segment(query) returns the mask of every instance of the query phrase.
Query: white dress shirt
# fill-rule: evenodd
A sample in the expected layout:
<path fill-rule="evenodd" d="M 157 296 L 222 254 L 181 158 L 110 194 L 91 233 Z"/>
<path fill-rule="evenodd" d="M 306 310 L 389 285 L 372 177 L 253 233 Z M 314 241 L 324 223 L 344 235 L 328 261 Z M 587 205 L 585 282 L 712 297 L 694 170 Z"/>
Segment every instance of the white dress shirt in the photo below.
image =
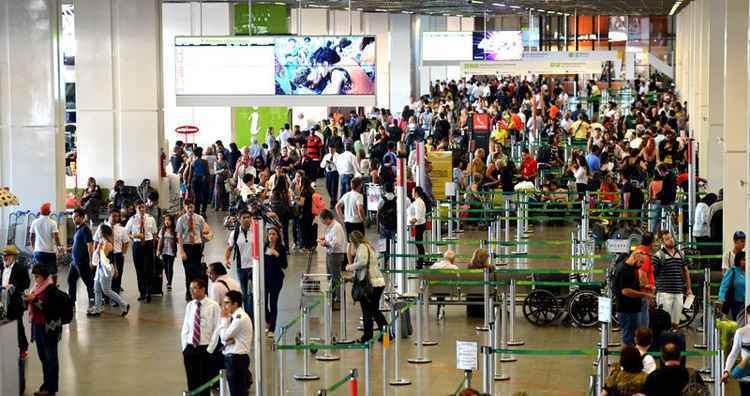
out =
<path fill-rule="evenodd" d="M 144 240 L 149 241 L 153 240 L 154 236 L 158 231 L 155 219 L 151 216 L 147 214 L 144 215 L 136 214 L 129 219 L 125 227 L 128 233 L 132 238 L 134 242 L 142 242 L 139 238 L 135 238 L 134 235 L 139 233 L 142 221 L 144 225 Z"/>
<path fill-rule="evenodd" d="M 335 160 L 335 164 L 338 171 L 340 175 L 353 175 L 359 172 L 358 167 L 358 161 L 355 155 L 349 151 L 345 150 L 343 153 L 339 154 Z"/>
<path fill-rule="evenodd" d="M 253 335 L 253 325 L 251 320 L 241 307 L 238 307 L 229 318 L 220 318 L 218 326 L 216 330 L 218 337 L 224 345 L 223 355 L 237 354 L 238 355 L 244 354 L 249 356 L 250 353 Z"/>
<path fill-rule="evenodd" d="M 287 146 L 289 138 L 293 136 L 291 132 L 288 130 L 283 130 L 279 136 L 280 147 L 282 148 Z"/>
<path fill-rule="evenodd" d="M 326 172 L 330 172 L 337 171 L 336 164 L 337 159 L 338 161 L 339 154 L 335 152 L 333 154 L 327 153 L 324 155 L 320 164 L 320 167 L 326 170 Z"/>
<path fill-rule="evenodd" d="M 202 232 L 205 221 L 203 217 L 195 213 L 192 214 L 194 241 L 190 242 L 190 231 L 188 225 L 188 215 L 186 212 L 177 220 L 175 229 L 177 236 L 182 238 L 182 244 L 198 244 L 202 243 Z"/>
<path fill-rule="evenodd" d="M 696 204 L 695 213 L 695 219 L 693 231 L 693 235 L 696 237 L 709 237 L 710 235 L 709 212 L 709 208 L 707 204 L 703 202 Z"/>
<path fill-rule="evenodd" d="M 407 221 L 411 224 L 411 219 L 416 219 L 415 225 L 421 225 L 426 223 L 426 209 L 424 201 L 420 198 L 417 198 L 410 204 L 407 210 Z"/>
<path fill-rule="evenodd" d="M 31 223 L 30 233 L 35 235 L 34 252 L 56 253 L 56 246 L 53 235 L 58 233 L 57 223 L 52 220 L 47 216 L 42 215 Z"/>
<path fill-rule="evenodd" d="M 112 225 L 108 220 L 104 224 L 108 225 L 112 229 L 113 235 L 113 253 L 119 254 L 123 252 L 123 246 L 129 243 L 130 241 L 127 230 L 119 224 Z M 93 237 L 93 241 L 97 243 L 101 242 L 101 224 L 97 229 Z"/>
<path fill-rule="evenodd" d="M 208 346 L 216 329 L 220 316 L 220 308 L 218 303 L 205 296 L 201 301 L 200 314 L 200 340 L 199 345 L 204 345 Z M 186 306 L 184 319 L 181 334 L 181 348 L 184 349 L 193 342 L 194 322 L 197 306 L 197 300 L 191 300 Z"/>
<path fill-rule="evenodd" d="M 326 250 L 328 254 L 342 253 L 346 253 L 347 242 L 345 230 L 341 224 L 334 219 L 331 224 L 326 229 L 324 238 L 326 243 Z"/>

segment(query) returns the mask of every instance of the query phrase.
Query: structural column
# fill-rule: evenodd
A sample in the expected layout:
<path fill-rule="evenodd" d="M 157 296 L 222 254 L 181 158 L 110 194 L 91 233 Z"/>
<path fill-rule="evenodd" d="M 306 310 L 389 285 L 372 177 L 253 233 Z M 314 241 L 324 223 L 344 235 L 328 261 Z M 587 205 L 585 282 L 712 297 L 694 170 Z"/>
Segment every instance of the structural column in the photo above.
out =
<path fill-rule="evenodd" d="M 154 186 L 159 186 L 160 154 L 164 139 L 161 87 L 161 0 L 76 0 L 77 82 L 79 178 L 96 177 L 101 185 L 110 186 L 115 179 L 122 179 L 128 184 L 138 185 L 144 178 L 149 178 Z"/>
<path fill-rule="evenodd" d="M 412 71 L 417 64 L 412 56 L 412 14 L 389 14 L 389 24 L 390 28 L 389 35 L 389 50 L 388 54 L 389 60 L 389 82 L 390 107 L 394 113 L 401 111 L 405 105 L 410 104 L 410 96 L 412 95 L 413 79 Z"/>
<path fill-rule="evenodd" d="M 0 3 L 0 186 L 8 187 L 18 196 L 22 208 L 37 210 L 40 204 L 46 201 L 52 202 L 56 210 L 64 210 L 65 177 L 64 172 L 64 131 L 62 126 L 63 108 L 64 103 L 59 75 L 60 62 L 59 53 L 59 22 L 61 15 L 61 6 L 58 0 L 5 0 Z M 7 217 L 7 210 L 0 213 L 0 229 L 5 230 L 4 222 Z"/>
<path fill-rule="evenodd" d="M 708 140 L 703 144 L 706 148 L 706 156 L 701 159 L 701 163 L 707 162 L 707 171 L 704 175 L 714 187 L 709 189 L 715 191 L 723 184 L 724 176 L 724 144 L 724 119 L 725 115 L 724 100 L 725 70 L 725 11 L 727 2 L 732 0 L 704 0 L 704 18 L 709 26 L 703 53 L 707 66 L 703 91 L 704 104 L 703 108 L 706 112 L 706 123 Z"/>

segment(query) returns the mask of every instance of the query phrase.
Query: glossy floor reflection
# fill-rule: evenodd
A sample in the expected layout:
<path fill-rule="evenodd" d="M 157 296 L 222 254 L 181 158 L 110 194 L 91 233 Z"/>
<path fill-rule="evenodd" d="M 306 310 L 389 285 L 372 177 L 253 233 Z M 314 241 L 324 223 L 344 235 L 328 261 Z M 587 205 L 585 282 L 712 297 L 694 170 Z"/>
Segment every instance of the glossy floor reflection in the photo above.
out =
<path fill-rule="evenodd" d="M 90 319 L 85 316 L 85 306 L 78 306 L 76 321 L 66 328 L 60 346 L 60 395 L 181 395 L 186 386 L 182 356 L 179 349 L 179 334 L 184 312 L 184 280 L 181 264 L 176 263 L 174 291 L 145 305 L 135 302 L 137 286 L 132 261 L 128 256 L 125 272 L 124 298 L 134 306 L 126 319 L 120 318 L 116 310 L 104 313 L 101 318 Z M 425 347 L 426 356 L 433 361 L 428 364 L 409 364 L 406 359 L 415 356 L 413 339 L 401 341 L 400 375 L 412 383 L 406 386 L 387 386 L 387 393 L 382 390 L 383 366 L 381 344 L 376 344 L 371 357 L 371 395 L 451 395 L 462 380 L 463 372 L 456 369 L 456 340 L 483 342 L 486 333 L 474 330 L 481 320 L 467 317 L 465 307 L 448 307 L 444 320 L 436 320 L 435 307 L 431 307 L 426 333 L 428 338 L 440 341 L 437 346 Z M 569 396 L 585 394 L 589 376 L 594 372 L 591 357 L 552 357 L 518 356 L 516 362 L 503 364 L 502 369 L 510 376 L 510 380 L 495 383 L 495 395 L 510 395 L 516 392 L 525 392 L 529 395 Z M 294 381 L 293 375 L 302 372 L 302 352 L 291 351 L 284 353 L 287 395 L 314 395 L 319 390 L 336 382 L 353 368 L 363 371 L 363 351 L 335 351 L 341 360 L 329 362 L 310 361 L 310 372 L 320 375 L 320 380 L 308 382 Z M 531 325 L 522 317 L 519 303 L 516 320 L 516 334 L 528 348 L 560 348 L 593 349 L 599 337 L 596 329 L 576 329 L 557 324 L 542 328 Z M 279 323 L 286 324 L 298 314 L 300 295 L 299 275 L 304 271 L 307 263 L 307 255 L 292 255 L 281 297 Z M 223 254 L 226 231 L 220 228 L 218 216 L 214 214 L 209 217 L 218 235 L 207 247 L 207 262 L 219 260 Z M 276 357 L 268 341 L 265 356 L 266 395 L 277 394 L 278 376 L 274 371 Z M 561 240 L 570 238 L 571 227 L 546 227 L 537 224 L 532 239 Z M 35 350 L 32 346 L 29 362 L 27 394 L 32 394 L 40 385 L 41 371 Z M 523 268 L 569 267 L 569 260 L 512 260 L 511 266 Z M 348 303 L 348 338 L 354 338 L 360 335 L 356 328 L 361 309 Z M 530 246 L 530 253 L 570 255 L 570 246 Z M 314 256 L 314 272 L 324 272 L 325 253 L 321 251 Z M 486 239 L 486 231 L 467 231 L 461 238 L 465 240 Z M 392 379 L 394 371 L 393 348 L 388 350 L 388 380 Z M 311 320 L 312 335 L 320 334 L 320 318 Z M 470 254 L 475 246 L 459 246 L 458 254 Z M 339 313 L 335 311 L 333 323 L 334 335 L 339 331 Z M 481 374 L 475 373 L 473 379 L 474 388 L 481 388 Z M 688 332 L 690 346 L 697 340 L 698 334 L 692 329 Z M 702 360 L 690 359 L 691 367 L 702 366 Z M 64 288 L 67 270 L 63 269 L 59 277 Z M 729 396 L 736 394 L 736 385 L 730 384 Z M 79 288 L 79 301 L 85 301 L 84 291 Z M 299 328 L 295 326 L 291 331 L 290 343 Z M 367 233 L 374 239 L 375 233 L 372 227 Z M 337 394 L 348 394 L 342 389 Z M 359 381 L 363 387 L 364 376 Z"/>

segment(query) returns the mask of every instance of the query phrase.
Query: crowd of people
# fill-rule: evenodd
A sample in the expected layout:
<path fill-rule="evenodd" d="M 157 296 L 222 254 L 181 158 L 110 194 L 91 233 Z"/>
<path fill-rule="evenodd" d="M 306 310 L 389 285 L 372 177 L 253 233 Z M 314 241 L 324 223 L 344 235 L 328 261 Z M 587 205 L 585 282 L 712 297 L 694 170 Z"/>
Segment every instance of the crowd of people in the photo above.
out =
<path fill-rule="evenodd" d="M 417 242 L 417 268 L 457 268 L 454 252 L 448 250 L 436 264 L 424 259 L 423 235 L 435 201 L 429 160 L 424 164 L 425 181 L 416 182 L 417 143 L 426 149 L 453 152 L 452 180 L 470 208 L 483 200 L 480 191 L 513 192 L 521 182 L 538 186 L 539 201 L 578 202 L 588 193 L 622 211 L 626 219 L 648 215 L 642 209 L 647 201 L 672 216 L 680 191 L 687 193 L 688 139 L 689 118 L 684 106 L 670 90 L 649 93 L 640 83 L 634 101 L 626 106 L 615 100 L 589 108 L 574 100 L 568 80 L 512 78 L 481 80 L 438 81 L 431 85 L 429 95 L 415 98 L 396 115 L 387 109 L 353 110 L 347 114 L 336 112 L 308 128 L 286 124 L 277 132 L 270 127 L 262 144 L 256 137 L 246 148 L 218 141 L 206 147 L 176 142 L 168 163 L 179 185 L 181 208 L 178 213 L 161 213 L 156 192 L 146 192 L 147 199 L 128 201 L 125 183 L 118 180 L 111 192 L 107 219 L 92 232 L 89 220 L 107 202 L 95 180 L 89 180 L 80 209 L 74 211 L 73 261 L 68 276 L 69 295 L 75 304 L 78 279 L 82 281 L 89 297 L 88 316 L 100 317 L 107 301 L 126 317 L 131 306 L 121 293 L 125 257 L 130 250 L 138 282 L 138 301 L 147 305 L 165 284 L 168 293 L 173 287 L 175 261 L 183 262 L 186 306 L 181 336 L 188 387 L 194 389 L 225 368 L 233 395 L 245 395 L 253 378 L 248 374 L 253 327 L 251 223 L 261 203 L 274 223 L 267 228 L 264 255 L 266 318 L 263 331 L 271 337 L 277 329 L 278 303 L 290 254 L 314 254 L 318 246 L 326 253 L 326 268 L 335 285 L 346 270 L 354 273 L 353 294 L 362 311 L 364 331 L 359 341 L 366 342 L 388 323 L 377 308 L 385 283 L 378 257 L 385 251 L 384 267 L 389 265 L 389 245 L 396 235 L 396 165 L 401 157 L 406 161 L 409 198 L 406 220 Z M 675 395 L 694 378 L 684 369 L 684 341 L 677 330 L 685 301 L 693 294 L 686 256 L 670 231 L 654 220 L 633 254 L 620 261 L 612 280 L 624 345 L 620 367 L 607 380 L 607 394 Z M 45 294 L 57 286 L 57 254 L 61 248 L 57 226 L 48 216 L 51 209 L 46 204 L 31 231 L 34 250 L 33 287 L 24 295 L 30 283 L 13 264 L 14 249 L 5 248 L 6 265 L 14 303 L 13 317 L 18 319 L 28 301 L 32 319 L 32 332 L 46 374 L 38 395 L 57 393 L 57 329 L 50 330 Z M 721 296 L 735 316 L 744 310 L 744 279 L 744 265 L 744 234 L 735 234 L 736 247 L 728 254 Z M 720 240 L 713 219 L 722 210 L 717 195 L 707 194 L 696 209 L 695 234 L 699 241 Z M 215 238 L 207 216 L 216 216 L 229 230 L 222 260 L 205 265 L 205 246 Z M 667 334 L 648 333 L 657 310 L 668 314 Z M 489 115 L 490 127 L 485 145 L 473 125 L 476 115 Z M 487 249 L 476 249 L 468 268 L 492 266 Z M 641 358 L 657 340 L 662 352 L 662 367 L 656 369 L 654 359 Z M 383 248 L 375 248 L 367 237 L 369 223 L 374 223 Z M 368 188 L 375 186 L 381 191 L 377 204 L 365 199 Z M 590 81 L 588 86 L 597 97 L 598 84 Z M 335 310 L 342 297 L 333 292 Z M 18 341 L 22 351 L 28 346 L 25 338 Z"/>

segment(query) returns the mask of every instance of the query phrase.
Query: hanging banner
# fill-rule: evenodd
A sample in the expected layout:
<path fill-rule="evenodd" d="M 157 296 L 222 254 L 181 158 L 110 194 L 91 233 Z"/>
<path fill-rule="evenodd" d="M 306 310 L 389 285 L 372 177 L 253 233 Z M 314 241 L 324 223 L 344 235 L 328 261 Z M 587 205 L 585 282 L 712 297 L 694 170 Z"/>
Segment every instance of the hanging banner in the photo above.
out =
<path fill-rule="evenodd" d="M 433 187 L 432 190 L 434 198 L 438 200 L 442 200 L 446 199 L 445 188 L 446 183 L 452 182 L 452 157 L 453 153 L 450 151 L 432 151 L 427 154 L 427 159 L 432 165 L 432 170 L 429 175 Z"/>

